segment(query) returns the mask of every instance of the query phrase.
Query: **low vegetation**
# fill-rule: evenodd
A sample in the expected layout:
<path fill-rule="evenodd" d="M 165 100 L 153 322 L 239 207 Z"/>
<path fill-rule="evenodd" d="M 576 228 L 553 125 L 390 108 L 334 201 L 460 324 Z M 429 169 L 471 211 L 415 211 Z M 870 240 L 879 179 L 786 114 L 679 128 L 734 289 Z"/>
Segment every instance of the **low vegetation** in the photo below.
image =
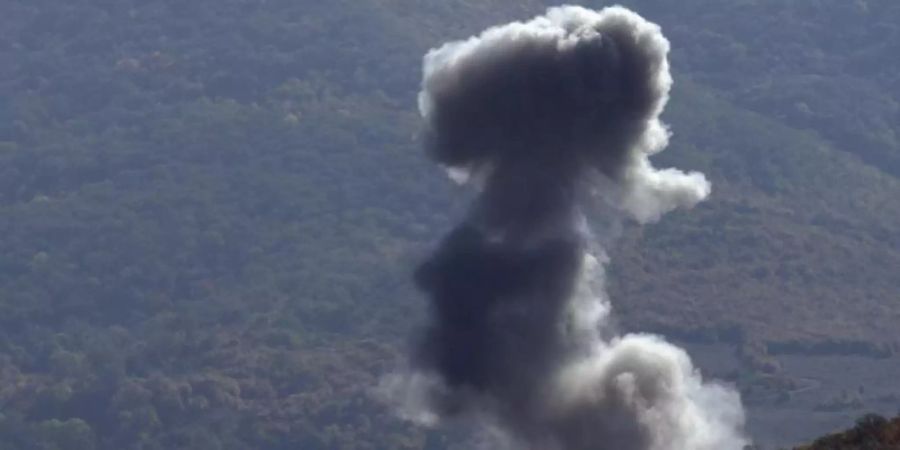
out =
<path fill-rule="evenodd" d="M 890 420 L 877 415 L 867 415 L 860 418 L 852 429 L 820 438 L 811 444 L 795 448 L 795 450 L 893 450 L 900 449 L 900 417 Z"/>

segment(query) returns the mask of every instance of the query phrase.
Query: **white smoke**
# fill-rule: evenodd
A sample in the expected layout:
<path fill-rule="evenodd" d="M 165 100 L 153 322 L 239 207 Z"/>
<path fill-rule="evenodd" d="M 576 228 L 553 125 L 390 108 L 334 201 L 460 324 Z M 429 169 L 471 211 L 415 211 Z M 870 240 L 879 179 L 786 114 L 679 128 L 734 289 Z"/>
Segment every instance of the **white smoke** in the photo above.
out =
<path fill-rule="evenodd" d="M 629 334 L 605 339 L 600 336 L 607 327 L 611 308 L 602 284 L 605 276 L 603 263 L 588 254 L 578 294 L 574 300 L 573 328 L 580 331 L 582 337 L 590 335 L 590 345 L 586 355 L 561 368 L 552 383 L 547 399 L 548 416 L 563 421 L 571 420 L 572 414 L 585 414 L 600 423 L 605 420 L 603 414 L 613 410 L 633 418 L 650 432 L 649 440 L 641 450 L 738 450 L 749 444 L 743 433 L 744 414 L 739 395 L 734 389 L 724 384 L 705 382 L 685 351 L 665 341 L 663 337 L 647 334 Z M 585 450 L 597 448 L 599 442 L 593 439 L 566 441 L 557 450 Z"/>

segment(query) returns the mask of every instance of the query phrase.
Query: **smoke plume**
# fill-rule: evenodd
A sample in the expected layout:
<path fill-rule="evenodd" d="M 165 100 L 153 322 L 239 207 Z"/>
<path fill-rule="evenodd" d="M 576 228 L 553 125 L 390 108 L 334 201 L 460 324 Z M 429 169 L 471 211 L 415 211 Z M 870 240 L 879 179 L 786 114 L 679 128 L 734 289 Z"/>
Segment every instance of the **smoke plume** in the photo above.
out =
<path fill-rule="evenodd" d="M 705 383 L 684 351 L 651 335 L 615 336 L 608 322 L 609 304 L 603 289 L 605 254 L 585 217 L 592 205 L 601 205 L 612 220 L 654 221 L 673 208 L 694 206 L 708 195 L 710 187 L 703 174 L 653 168 L 648 158 L 666 147 L 669 133 L 659 118 L 672 85 L 667 59 L 669 44 L 658 27 L 621 6 L 595 11 L 577 7 L 557 7 L 534 19 L 491 28 L 467 40 L 448 43 L 426 54 L 419 108 L 426 124 L 426 151 L 458 181 L 475 186 L 479 194 L 468 214 L 415 273 L 415 282 L 431 299 L 431 320 L 413 356 L 411 372 L 386 385 L 410 418 L 430 423 L 469 419 L 500 431 L 512 448 L 550 450 L 726 450 L 743 448 L 743 413 L 738 394 L 723 386 Z"/>

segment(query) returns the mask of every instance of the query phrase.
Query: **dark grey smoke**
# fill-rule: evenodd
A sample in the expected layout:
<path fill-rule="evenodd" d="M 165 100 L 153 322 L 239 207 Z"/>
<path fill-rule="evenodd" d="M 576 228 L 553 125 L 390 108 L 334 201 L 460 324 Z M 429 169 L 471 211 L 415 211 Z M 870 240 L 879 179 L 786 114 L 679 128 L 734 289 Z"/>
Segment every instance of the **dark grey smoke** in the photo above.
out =
<path fill-rule="evenodd" d="M 427 150 L 434 160 L 448 168 L 456 179 L 476 185 L 480 193 L 469 214 L 416 273 L 416 283 L 431 299 L 432 320 L 413 358 L 413 373 L 395 380 L 393 390 L 410 415 L 433 422 L 474 416 L 503 430 L 513 448 L 580 450 L 607 448 L 619 450 L 672 449 L 728 450 L 742 448 L 742 411 L 737 394 L 720 386 L 704 384 L 685 353 L 654 336 L 632 335 L 605 340 L 600 337 L 610 307 L 602 291 L 604 255 L 589 232 L 582 209 L 604 201 L 616 215 L 647 223 L 678 206 L 692 207 L 710 192 L 703 174 L 653 169 L 648 156 L 665 148 L 669 134 L 658 118 L 667 100 L 671 82 L 667 61 L 668 43 L 657 26 L 621 7 L 594 11 L 576 7 L 560 7 L 530 21 L 493 28 L 471 39 L 447 44 L 427 54 L 420 108 L 427 125 Z"/>

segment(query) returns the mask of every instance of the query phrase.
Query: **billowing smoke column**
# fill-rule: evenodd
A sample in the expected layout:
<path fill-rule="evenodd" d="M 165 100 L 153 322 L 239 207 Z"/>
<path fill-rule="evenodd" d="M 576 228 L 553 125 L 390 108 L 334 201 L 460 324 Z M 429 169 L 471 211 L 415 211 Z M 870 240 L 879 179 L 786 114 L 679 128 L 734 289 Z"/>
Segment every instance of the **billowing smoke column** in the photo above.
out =
<path fill-rule="evenodd" d="M 528 22 L 495 27 L 465 41 L 449 43 L 427 54 L 419 107 L 427 125 L 427 150 L 433 159 L 447 168 L 455 180 L 473 185 L 480 193 L 468 216 L 443 241 L 437 250 L 416 272 L 416 283 L 431 299 L 432 320 L 414 354 L 412 373 L 394 380 L 393 387 L 410 417 L 433 422 L 469 418 L 501 430 L 512 448 L 550 450 L 723 450 L 743 448 L 743 413 L 737 393 L 716 384 L 704 384 L 684 351 L 650 335 L 610 336 L 609 305 L 602 288 L 605 254 L 587 225 L 586 211 L 591 205 L 606 204 L 605 213 L 646 223 L 677 207 L 691 207 L 709 195 L 709 184 L 702 174 L 654 169 L 647 158 L 667 146 L 668 132 L 659 119 L 672 83 L 667 63 L 668 43 L 657 26 L 621 6 L 594 11 L 578 7 L 559 7 Z"/>

